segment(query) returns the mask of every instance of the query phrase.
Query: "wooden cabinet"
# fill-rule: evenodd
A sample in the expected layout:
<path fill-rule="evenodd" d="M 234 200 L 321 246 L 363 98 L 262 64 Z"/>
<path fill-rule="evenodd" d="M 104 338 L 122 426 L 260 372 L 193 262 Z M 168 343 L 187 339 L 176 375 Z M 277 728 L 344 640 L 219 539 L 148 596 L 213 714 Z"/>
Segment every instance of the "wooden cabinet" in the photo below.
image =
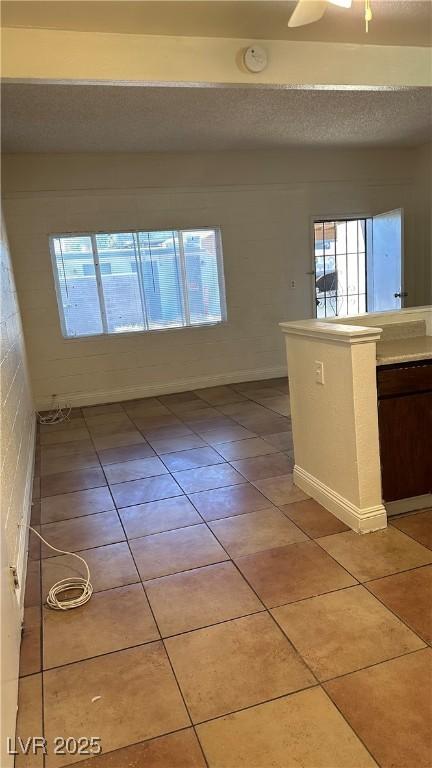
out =
<path fill-rule="evenodd" d="M 388 502 L 432 493 L 432 359 L 418 362 L 383 366 L 377 368 L 378 410 L 383 499 Z"/>

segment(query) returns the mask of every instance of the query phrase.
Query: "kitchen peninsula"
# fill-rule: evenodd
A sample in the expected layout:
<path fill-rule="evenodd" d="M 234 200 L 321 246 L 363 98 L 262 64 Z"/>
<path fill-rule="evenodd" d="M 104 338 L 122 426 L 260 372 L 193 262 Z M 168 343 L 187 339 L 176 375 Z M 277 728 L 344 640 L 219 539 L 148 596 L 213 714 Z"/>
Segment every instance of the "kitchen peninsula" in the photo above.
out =
<path fill-rule="evenodd" d="M 295 463 L 293 480 L 305 492 L 357 532 L 363 533 L 387 526 L 387 515 L 432 506 L 432 306 L 351 317 L 280 323 L 286 341 Z"/>

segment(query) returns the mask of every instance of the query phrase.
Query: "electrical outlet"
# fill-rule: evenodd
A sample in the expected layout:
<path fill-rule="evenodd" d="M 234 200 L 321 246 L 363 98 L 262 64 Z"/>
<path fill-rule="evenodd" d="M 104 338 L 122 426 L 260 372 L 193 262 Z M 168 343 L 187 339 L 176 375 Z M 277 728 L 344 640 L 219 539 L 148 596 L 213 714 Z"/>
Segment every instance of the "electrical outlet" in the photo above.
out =
<path fill-rule="evenodd" d="M 296 288 L 296 282 L 295 280 L 291 280 L 291 281 L 290 285 L 292 289 Z"/>
<path fill-rule="evenodd" d="M 314 363 L 315 369 L 315 379 L 316 383 L 323 385 L 324 385 L 324 367 L 323 362 L 319 361 L 315 361 Z"/>

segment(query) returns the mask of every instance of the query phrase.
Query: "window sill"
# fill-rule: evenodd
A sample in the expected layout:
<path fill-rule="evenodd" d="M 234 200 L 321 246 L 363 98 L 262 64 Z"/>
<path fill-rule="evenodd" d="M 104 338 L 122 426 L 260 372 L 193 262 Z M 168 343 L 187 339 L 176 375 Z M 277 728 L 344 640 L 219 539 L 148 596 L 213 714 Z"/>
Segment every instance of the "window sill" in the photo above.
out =
<path fill-rule="evenodd" d="M 228 325 L 228 320 L 226 319 L 221 321 L 216 321 L 212 323 L 205 323 L 188 326 L 155 329 L 151 329 L 113 333 L 105 333 L 76 336 L 65 336 L 62 334 L 62 340 L 69 342 L 92 341 L 96 339 L 113 339 L 145 336 L 162 333 L 172 333 L 192 331 L 199 329 L 213 328 Z"/>

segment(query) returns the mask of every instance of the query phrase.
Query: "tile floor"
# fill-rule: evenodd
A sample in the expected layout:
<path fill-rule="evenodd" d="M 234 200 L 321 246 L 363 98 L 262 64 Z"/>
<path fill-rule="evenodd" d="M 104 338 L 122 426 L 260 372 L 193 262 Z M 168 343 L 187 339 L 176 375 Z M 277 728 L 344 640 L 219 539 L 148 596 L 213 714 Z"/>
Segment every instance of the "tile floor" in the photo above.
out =
<path fill-rule="evenodd" d="M 19 697 L 18 736 L 46 735 L 49 754 L 16 758 L 17 768 L 51 767 L 78 764 L 83 768 L 361 768 L 426 768 L 432 764 L 431 717 L 432 567 L 432 509 L 393 520 L 386 530 L 365 536 L 356 535 L 293 485 L 289 400 L 285 380 L 271 380 L 77 409 L 66 424 L 40 427 L 32 522 L 54 546 L 82 554 L 90 566 L 95 594 L 87 605 L 66 613 L 50 611 L 42 603 L 54 581 L 79 572 L 76 559 L 55 554 L 32 537 L 30 544 Z M 54 737 L 101 737 L 103 755 L 54 755 L 51 746 Z"/>

